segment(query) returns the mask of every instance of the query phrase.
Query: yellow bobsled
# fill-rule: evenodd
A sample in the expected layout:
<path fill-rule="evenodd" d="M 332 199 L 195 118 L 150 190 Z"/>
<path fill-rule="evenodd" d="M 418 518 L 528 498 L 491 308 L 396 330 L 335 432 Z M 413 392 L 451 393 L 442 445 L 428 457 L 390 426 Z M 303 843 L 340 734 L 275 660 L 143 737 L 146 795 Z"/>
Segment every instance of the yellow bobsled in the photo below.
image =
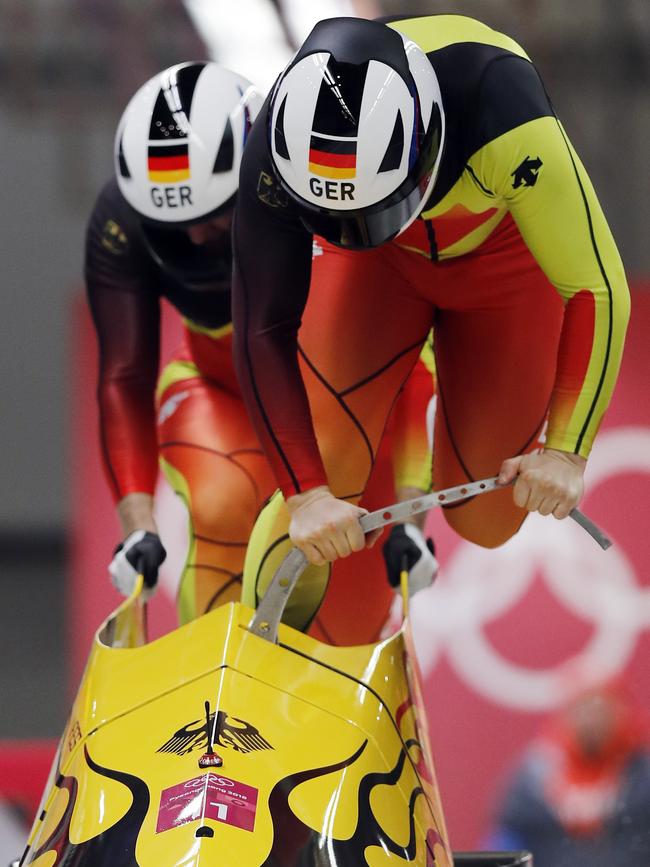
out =
<path fill-rule="evenodd" d="M 200 867 L 353 867 L 404 864 L 445 867 L 452 864 L 431 759 L 407 621 L 398 633 L 377 645 L 345 648 L 327 646 L 280 624 L 277 644 L 250 632 L 254 611 L 240 604 L 228 604 L 151 643 L 146 643 L 143 603 L 139 588 L 97 632 L 84 676 L 46 788 L 42 806 L 19 864 L 40 867 Z M 525 864 L 521 859 L 461 855 L 463 865 Z"/>
<path fill-rule="evenodd" d="M 228 604 L 147 645 L 145 637 L 143 603 L 138 591 L 98 630 L 79 692 L 21 866 L 156 867 L 215 865 L 222 867 L 297 867 L 301 865 L 387 865 L 399 862 L 446 867 L 451 863 L 438 795 L 429 760 L 423 715 L 418 706 L 406 629 L 378 645 L 349 648 L 330 647 L 281 625 L 277 645 L 248 631 L 255 612 L 240 604 Z M 204 758 L 212 744 L 214 759 Z"/>
<path fill-rule="evenodd" d="M 134 592 L 100 627 L 25 850 L 17 864 L 38 867 L 380 867 L 452 867 L 501 867 L 533 864 L 527 853 L 451 854 L 429 750 L 426 723 L 407 615 L 398 633 L 374 646 L 330 647 L 279 622 L 295 579 L 280 568 L 257 611 L 232 602 L 147 644 L 141 577 Z M 410 591 L 404 572 L 402 592 L 406 616 Z"/>

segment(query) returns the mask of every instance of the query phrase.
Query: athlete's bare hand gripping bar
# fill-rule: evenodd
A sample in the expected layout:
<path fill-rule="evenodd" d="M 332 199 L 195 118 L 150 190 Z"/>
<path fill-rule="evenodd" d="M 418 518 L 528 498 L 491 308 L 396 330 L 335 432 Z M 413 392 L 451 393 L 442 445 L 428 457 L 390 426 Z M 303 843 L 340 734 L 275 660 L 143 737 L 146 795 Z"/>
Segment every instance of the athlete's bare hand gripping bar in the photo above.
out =
<path fill-rule="evenodd" d="M 390 506 L 363 516 L 360 520 L 363 531 L 367 532 L 405 519 L 434 507 L 456 502 L 494 490 L 505 486 L 497 484 L 497 477 L 492 477 L 487 479 L 481 480 L 450 488 Z M 611 546 L 612 542 L 597 526 L 578 509 L 574 508 L 568 515 L 574 520 L 605 550 Z"/>

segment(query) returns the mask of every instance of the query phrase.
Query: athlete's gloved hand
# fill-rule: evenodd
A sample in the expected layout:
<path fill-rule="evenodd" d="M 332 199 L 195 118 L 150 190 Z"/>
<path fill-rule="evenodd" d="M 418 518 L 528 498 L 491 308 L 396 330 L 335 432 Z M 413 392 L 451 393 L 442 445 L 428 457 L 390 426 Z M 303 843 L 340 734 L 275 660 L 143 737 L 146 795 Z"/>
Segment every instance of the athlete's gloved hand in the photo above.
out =
<path fill-rule="evenodd" d="M 425 538 L 422 532 L 415 524 L 409 523 L 395 524 L 382 548 L 389 582 L 393 588 L 400 588 L 400 573 L 405 566 L 408 570 L 410 582 L 417 588 L 423 588 L 433 583 L 438 572 L 438 563 L 435 557 L 435 552 L 433 541 L 429 538 Z"/>
<path fill-rule="evenodd" d="M 144 578 L 144 584 L 151 595 L 156 586 L 158 578 L 158 570 L 167 555 L 158 535 L 142 530 L 136 530 L 129 535 L 115 550 L 113 559 L 109 566 L 109 571 L 113 584 L 119 592 L 127 596 L 132 593 L 138 575 L 142 574 Z"/>

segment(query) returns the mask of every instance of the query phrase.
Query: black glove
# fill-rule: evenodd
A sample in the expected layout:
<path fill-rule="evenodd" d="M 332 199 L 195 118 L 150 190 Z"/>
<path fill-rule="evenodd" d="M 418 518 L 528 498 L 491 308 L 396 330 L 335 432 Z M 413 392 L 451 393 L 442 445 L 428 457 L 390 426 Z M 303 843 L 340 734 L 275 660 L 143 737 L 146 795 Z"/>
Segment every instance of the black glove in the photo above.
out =
<path fill-rule="evenodd" d="M 399 588 L 401 570 L 406 568 L 409 573 L 409 581 L 419 588 L 432 584 L 438 572 L 438 563 L 435 557 L 435 550 L 433 542 L 430 538 L 425 538 L 422 532 L 414 523 L 397 524 L 393 527 L 387 540 L 383 546 L 383 553 L 389 582 L 393 588 Z"/>
<path fill-rule="evenodd" d="M 120 593 L 128 596 L 133 592 L 138 574 L 143 574 L 145 587 L 152 591 L 155 587 L 158 579 L 158 569 L 166 557 L 166 552 L 158 535 L 142 530 L 137 530 L 132 533 L 115 549 L 113 559 L 109 566 L 109 572 L 114 585 Z"/>

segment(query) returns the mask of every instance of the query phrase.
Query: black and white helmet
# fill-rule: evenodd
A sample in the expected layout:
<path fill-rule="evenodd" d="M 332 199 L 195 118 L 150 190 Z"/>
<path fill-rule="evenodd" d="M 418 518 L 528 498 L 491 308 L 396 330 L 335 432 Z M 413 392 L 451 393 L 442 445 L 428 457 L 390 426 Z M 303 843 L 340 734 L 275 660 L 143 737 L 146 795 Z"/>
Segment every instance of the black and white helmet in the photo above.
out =
<path fill-rule="evenodd" d="M 275 85 L 269 115 L 269 135 L 273 163 L 281 183 L 299 205 L 302 220 L 309 229 L 342 247 L 375 247 L 400 233 L 419 215 L 434 186 L 443 149 L 445 121 L 438 79 L 429 59 L 416 44 L 383 23 L 353 18 L 336 18 L 319 22 Z"/>
<path fill-rule="evenodd" d="M 152 78 L 138 90 L 129 103 L 119 123 L 115 140 L 115 169 L 120 191 L 131 206 L 142 218 L 166 225 L 198 222 L 225 210 L 233 205 L 238 186 L 239 166 L 245 142 L 252 123 L 262 104 L 262 96 L 247 79 L 212 62 L 188 62 L 172 66 Z"/>

